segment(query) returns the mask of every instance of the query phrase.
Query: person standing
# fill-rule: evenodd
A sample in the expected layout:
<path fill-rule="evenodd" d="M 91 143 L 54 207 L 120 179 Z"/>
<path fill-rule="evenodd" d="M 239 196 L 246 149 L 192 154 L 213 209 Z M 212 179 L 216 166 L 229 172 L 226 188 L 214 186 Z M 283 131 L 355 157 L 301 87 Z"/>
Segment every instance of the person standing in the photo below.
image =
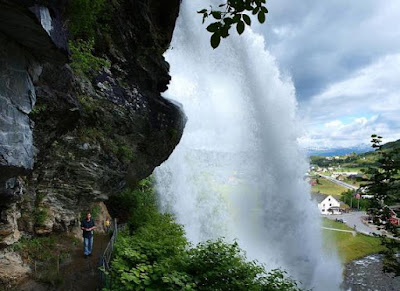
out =
<path fill-rule="evenodd" d="M 91 218 L 91 213 L 87 211 L 86 218 L 81 223 L 81 229 L 83 230 L 84 246 L 84 257 L 86 258 L 91 255 L 93 247 L 93 231 L 96 227 L 94 222 Z"/>
<path fill-rule="evenodd" d="M 108 218 L 104 221 L 104 228 L 106 233 L 108 233 L 110 229 L 110 225 L 111 223 L 110 218 L 106 217 Z"/>

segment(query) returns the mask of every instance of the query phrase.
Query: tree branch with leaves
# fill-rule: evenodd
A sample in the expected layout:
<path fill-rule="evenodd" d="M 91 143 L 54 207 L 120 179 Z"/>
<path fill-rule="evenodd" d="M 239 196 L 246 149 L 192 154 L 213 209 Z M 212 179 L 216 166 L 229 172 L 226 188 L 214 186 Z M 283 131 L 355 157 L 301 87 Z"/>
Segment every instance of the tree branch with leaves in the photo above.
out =
<path fill-rule="evenodd" d="M 372 146 L 376 151 L 379 156 L 376 167 L 371 167 L 363 172 L 369 176 L 369 183 L 365 186 L 369 194 L 375 195 L 372 201 L 372 207 L 369 212 L 374 216 L 375 224 L 382 225 L 396 237 L 400 236 L 398 227 L 392 224 L 390 220 L 392 214 L 389 205 L 400 201 L 400 148 L 385 149 L 382 144 L 382 136 L 372 135 Z M 383 237 L 382 244 L 387 248 L 384 253 L 383 270 L 387 272 L 395 273 L 395 276 L 400 276 L 400 259 L 397 255 L 400 251 L 400 241 Z"/>
<path fill-rule="evenodd" d="M 227 0 L 227 2 L 220 4 L 216 9 L 212 6 L 208 9 L 203 9 L 197 12 L 203 15 L 203 24 L 209 17 L 216 21 L 208 25 L 206 29 L 212 34 L 210 39 L 211 45 L 214 49 L 218 47 L 221 41 L 221 38 L 225 38 L 229 36 L 229 32 L 232 26 L 236 25 L 236 31 L 240 36 L 244 31 L 246 26 L 251 26 L 251 19 L 249 15 L 257 15 L 257 18 L 260 23 L 264 23 L 268 12 L 268 10 L 265 5 L 266 0 Z"/>

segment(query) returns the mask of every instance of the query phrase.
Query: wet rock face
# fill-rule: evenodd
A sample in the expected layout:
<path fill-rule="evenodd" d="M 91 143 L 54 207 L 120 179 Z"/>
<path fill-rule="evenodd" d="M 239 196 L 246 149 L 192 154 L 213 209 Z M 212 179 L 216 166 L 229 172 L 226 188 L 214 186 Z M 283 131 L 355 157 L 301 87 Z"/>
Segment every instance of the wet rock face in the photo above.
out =
<path fill-rule="evenodd" d="M 22 174 L 26 173 L 33 168 L 33 144 L 31 123 L 28 115 L 31 111 L 36 101 L 35 90 L 30 76 L 27 69 L 29 65 L 29 59 L 26 51 L 4 35 L 0 33 L 0 101 L 2 106 L 0 108 L 0 126 L 1 130 L 0 135 L 0 175 L 3 179 L 12 177 L 18 174 Z"/>
<path fill-rule="evenodd" d="M 40 20 L 40 13 L 36 16 L 30 9 L 26 6 L 16 4 L 20 1 L 11 1 L 1 0 L 0 5 L 0 104 L 0 182 L 0 188 L 7 188 L 3 183 L 8 179 L 17 175 L 27 174 L 33 167 L 34 150 L 32 134 L 33 125 L 28 115 L 32 110 L 36 101 L 35 89 L 33 84 L 40 76 L 42 69 L 38 62 L 66 63 L 67 59 L 66 50 L 66 41 L 58 40 L 56 45 L 50 36 L 44 29 Z M 9 197 L 0 193 L 0 207 L 3 203 L 4 197 Z M 53 29 L 54 40 L 59 33 L 58 29 Z M 50 17 L 47 22 L 51 25 L 53 21 Z"/>
<path fill-rule="evenodd" d="M 0 266 L 3 266 L 0 269 L 0 279 L 4 286 L 8 289 L 7 287 L 12 287 L 11 283 L 20 279 L 28 275 L 30 271 L 29 267 L 25 264 L 23 262 L 20 256 L 14 252 L 10 252 L 6 251 L 7 252 L 0 253 Z"/>
<path fill-rule="evenodd" d="M 95 51 L 111 60 L 111 67 L 87 76 L 76 75 L 68 64 L 65 27 L 66 19 L 62 19 L 67 1 L 50 1 L 46 8 L 31 0 L 12 1 L 0 0 L 0 208 L 0 249 L 15 242 L 23 235 L 42 235 L 54 232 L 75 232 L 79 227 L 79 218 L 81 213 L 91 208 L 94 202 L 98 203 L 111 199 L 125 188 L 150 175 L 155 167 L 167 159 L 181 138 L 186 119 L 180 107 L 159 96 L 161 91 L 165 90 L 170 78 L 167 64 L 162 55 L 170 42 L 179 7 L 180 0 L 156 1 L 119 1 L 111 25 L 113 32 L 107 46 L 100 46 Z"/>

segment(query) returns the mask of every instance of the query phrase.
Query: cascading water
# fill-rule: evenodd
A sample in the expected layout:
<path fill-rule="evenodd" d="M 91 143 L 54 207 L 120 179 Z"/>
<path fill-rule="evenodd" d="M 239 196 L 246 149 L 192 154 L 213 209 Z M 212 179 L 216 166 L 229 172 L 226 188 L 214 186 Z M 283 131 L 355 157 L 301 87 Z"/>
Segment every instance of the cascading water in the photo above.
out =
<path fill-rule="evenodd" d="M 300 130 L 296 117 L 296 104 L 295 91 L 291 82 L 283 80 L 273 58 L 265 49 L 263 37 L 249 30 L 239 37 L 234 33 L 215 50 L 210 47 L 209 40 L 210 35 L 201 24 L 201 17 L 195 12 L 208 5 L 203 1 L 185 0 L 182 5 L 170 50 L 165 55 L 171 66 L 172 81 L 165 96 L 182 104 L 188 120 L 181 142 L 167 161 L 156 169 L 155 173 L 162 210 L 175 214 L 178 222 L 184 225 L 188 239 L 194 243 L 223 236 L 228 240 L 237 239 L 240 245 L 247 253 L 249 259 L 256 259 L 265 264 L 268 269 L 283 268 L 307 287 L 313 287 L 317 290 L 338 290 L 341 279 L 341 267 L 335 256 L 326 259 L 322 249 L 320 224 L 316 206 L 310 199 L 309 188 L 302 178 L 308 167 L 305 159 L 298 149 L 296 139 Z"/>

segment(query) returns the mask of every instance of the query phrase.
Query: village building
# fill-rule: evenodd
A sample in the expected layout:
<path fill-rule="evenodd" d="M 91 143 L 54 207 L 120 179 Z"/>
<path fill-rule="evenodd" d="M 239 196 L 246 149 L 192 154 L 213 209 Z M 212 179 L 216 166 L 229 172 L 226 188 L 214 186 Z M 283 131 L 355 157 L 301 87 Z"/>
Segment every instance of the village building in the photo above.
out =
<path fill-rule="evenodd" d="M 400 205 L 389 206 L 390 216 L 389 220 L 392 225 L 399 226 L 400 224 L 400 218 L 398 216 L 400 213 Z"/>
<path fill-rule="evenodd" d="M 337 199 L 330 195 L 328 196 L 323 195 L 319 194 L 313 194 L 314 198 L 318 203 L 318 208 L 321 214 L 324 215 L 334 215 L 341 214 L 342 212 L 341 208 L 341 204 Z"/>

